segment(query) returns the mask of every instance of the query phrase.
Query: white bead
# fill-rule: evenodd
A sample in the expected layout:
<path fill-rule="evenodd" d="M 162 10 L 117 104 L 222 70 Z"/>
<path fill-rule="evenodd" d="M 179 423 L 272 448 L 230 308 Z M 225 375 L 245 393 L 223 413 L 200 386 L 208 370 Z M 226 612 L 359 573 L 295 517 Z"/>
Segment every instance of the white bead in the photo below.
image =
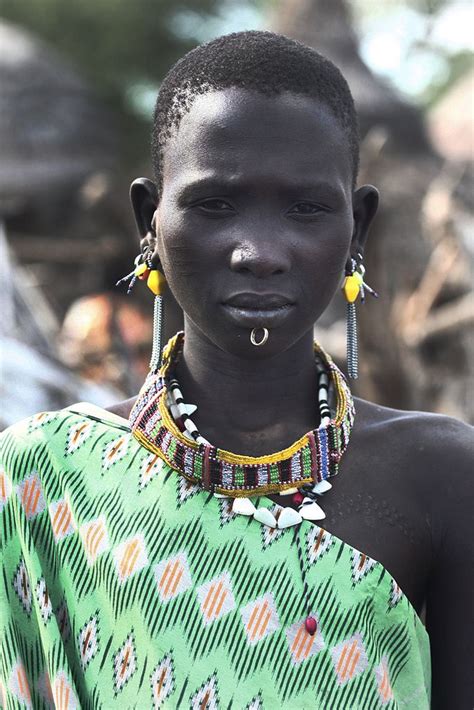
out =
<path fill-rule="evenodd" d="M 317 520 L 321 520 L 326 517 L 324 512 L 317 503 L 314 502 L 309 505 L 302 505 L 299 512 L 303 519 L 312 521 Z"/>
<path fill-rule="evenodd" d="M 232 511 L 237 514 L 248 516 L 254 515 L 257 509 L 249 498 L 239 497 L 235 499 L 232 507 Z"/>
<path fill-rule="evenodd" d="M 303 519 L 299 512 L 291 508 L 287 507 L 282 510 L 277 522 L 279 529 L 287 528 L 297 524 L 301 523 Z"/>
<path fill-rule="evenodd" d="M 217 493 L 213 493 L 214 497 L 221 499 L 229 498 L 229 496 L 225 494 Z"/>
<path fill-rule="evenodd" d="M 294 487 L 283 490 L 278 493 L 282 496 L 294 494 L 298 492 L 298 488 Z"/>
<path fill-rule="evenodd" d="M 192 420 L 188 419 L 186 419 L 184 423 L 185 428 L 191 433 L 199 431 L 198 430 L 196 426 Z"/>
<path fill-rule="evenodd" d="M 262 507 L 257 509 L 253 516 L 255 520 L 259 522 L 272 528 L 277 528 L 277 523 L 276 519 L 269 509 Z"/>
<path fill-rule="evenodd" d="M 197 410 L 197 406 L 193 404 L 179 404 L 178 406 L 182 413 L 186 414 L 190 416 Z"/>
<path fill-rule="evenodd" d="M 332 484 L 327 481 L 328 480 L 323 479 L 323 480 L 315 484 L 313 488 L 313 492 L 319 495 L 323 494 L 332 488 Z"/>
<path fill-rule="evenodd" d="M 177 405 L 173 403 L 172 402 L 169 406 L 172 416 L 174 420 L 178 419 L 180 417 L 180 413 Z"/>

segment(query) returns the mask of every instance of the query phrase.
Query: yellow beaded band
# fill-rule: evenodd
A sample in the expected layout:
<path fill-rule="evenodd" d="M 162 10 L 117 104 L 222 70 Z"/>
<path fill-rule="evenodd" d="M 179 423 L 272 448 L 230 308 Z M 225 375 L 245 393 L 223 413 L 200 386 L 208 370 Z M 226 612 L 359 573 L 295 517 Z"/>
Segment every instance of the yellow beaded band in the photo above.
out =
<path fill-rule="evenodd" d="M 337 401 L 335 418 L 307 433 L 287 448 L 269 455 L 255 457 L 237 454 L 188 439 L 176 424 L 168 409 L 167 402 L 167 382 L 182 349 L 184 334 L 180 332 L 168 342 L 163 352 L 162 367 L 157 375 L 149 375 L 130 414 L 130 422 L 133 434 L 141 444 L 161 457 L 170 467 L 179 471 L 188 479 L 200 483 L 207 489 L 237 497 L 253 494 L 276 492 L 315 481 L 319 481 L 337 473 L 340 459 L 347 446 L 354 417 L 354 406 L 351 394 L 343 375 L 318 343 L 314 344 L 315 351 L 324 363 L 335 391 Z"/>

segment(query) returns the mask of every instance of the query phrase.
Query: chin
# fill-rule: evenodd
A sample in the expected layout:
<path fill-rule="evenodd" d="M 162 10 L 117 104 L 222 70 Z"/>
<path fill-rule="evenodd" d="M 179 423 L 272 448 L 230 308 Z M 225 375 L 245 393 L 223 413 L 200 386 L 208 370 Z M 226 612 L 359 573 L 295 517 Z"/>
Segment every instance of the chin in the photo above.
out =
<path fill-rule="evenodd" d="M 269 329 L 269 333 L 268 338 L 265 343 L 259 346 L 253 345 L 250 340 L 251 329 L 245 329 L 227 328 L 223 331 L 213 331 L 206 334 L 207 339 L 220 349 L 232 356 L 239 359 L 258 362 L 275 357 L 291 348 L 300 338 L 302 334 L 296 334 L 293 329 L 290 334 L 288 329 L 279 328 Z"/>
<path fill-rule="evenodd" d="M 257 317 L 244 324 L 239 323 L 234 313 L 228 314 L 224 309 L 218 308 L 213 312 L 206 311 L 205 322 L 202 317 L 202 311 L 195 314 L 197 318 L 185 313 L 185 332 L 193 344 L 205 341 L 233 357 L 244 360 L 257 362 L 278 356 L 294 346 L 299 340 L 310 332 L 312 341 L 313 321 L 310 313 L 301 313 L 302 318 L 297 318 L 298 308 L 294 309 L 289 316 L 275 318 L 274 327 Z M 269 332 L 266 342 L 261 345 L 253 345 L 250 338 L 253 327 L 258 330 L 257 340 L 260 340 L 263 326 L 267 328 Z"/>

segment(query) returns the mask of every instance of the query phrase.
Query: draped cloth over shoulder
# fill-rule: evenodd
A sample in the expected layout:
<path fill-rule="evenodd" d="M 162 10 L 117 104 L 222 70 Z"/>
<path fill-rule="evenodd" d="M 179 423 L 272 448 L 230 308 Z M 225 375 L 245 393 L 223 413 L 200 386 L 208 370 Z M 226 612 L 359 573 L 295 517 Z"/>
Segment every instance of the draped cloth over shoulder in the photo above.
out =
<path fill-rule="evenodd" d="M 429 708 L 430 669 L 428 636 L 420 620 L 393 578 L 382 565 L 306 520 L 297 531 L 304 553 L 317 630 L 313 637 L 304 630 L 301 577 L 294 546 L 294 530 L 275 530 L 233 514 L 228 500 L 215 498 L 177 474 L 155 454 L 144 449 L 131 434 L 126 421 L 95 408 L 77 408 L 38 415 L 7 430 L 2 437 L 2 467 L 0 471 L 0 517 L 3 570 L 0 581 L 0 696 L 5 707 L 110 708 L 296 708 Z M 273 502 L 260 496 L 255 505 L 274 509 Z"/>

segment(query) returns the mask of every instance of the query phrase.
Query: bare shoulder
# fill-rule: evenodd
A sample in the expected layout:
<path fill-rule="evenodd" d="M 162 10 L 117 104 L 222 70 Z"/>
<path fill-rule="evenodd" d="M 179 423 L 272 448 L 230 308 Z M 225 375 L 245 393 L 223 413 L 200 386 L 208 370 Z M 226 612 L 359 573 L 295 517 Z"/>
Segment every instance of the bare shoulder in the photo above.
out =
<path fill-rule="evenodd" d="M 123 418 L 128 419 L 131 410 L 137 398 L 133 396 L 133 398 L 128 399 L 112 405 L 106 408 L 106 410 Z"/>
<path fill-rule="evenodd" d="M 383 447 L 386 456 L 393 456 L 394 460 L 409 462 L 417 466 L 418 475 L 429 475 L 431 481 L 437 483 L 443 481 L 448 473 L 451 478 L 474 482 L 474 427 L 450 416 L 420 411 L 399 410 L 386 407 L 361 399 L 355 398 L 357 416 L 354 431 L 363 440 L 374 442 Z"/>

